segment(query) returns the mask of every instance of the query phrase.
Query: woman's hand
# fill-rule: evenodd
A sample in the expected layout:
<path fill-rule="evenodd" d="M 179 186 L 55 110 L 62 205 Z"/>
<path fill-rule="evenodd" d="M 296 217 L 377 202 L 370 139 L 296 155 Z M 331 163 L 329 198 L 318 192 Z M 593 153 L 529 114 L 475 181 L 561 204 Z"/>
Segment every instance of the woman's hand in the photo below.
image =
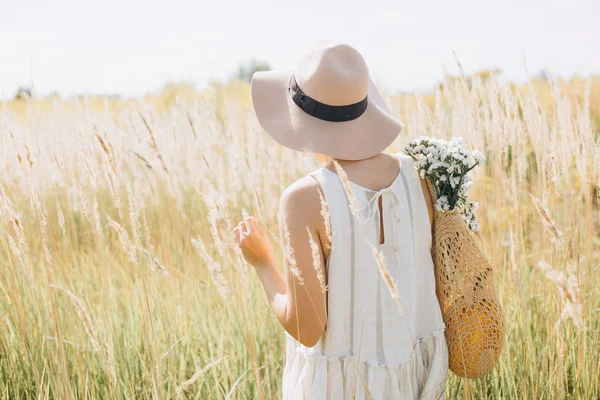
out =
<path fill-rule="evenodd" d="M 246 261 L 255 267 L 274 265 L 274 261 L 273 248 L 271 243 L 265 232 L 258 228 L 259 219 L 256 217 L 247 217 L 237 225 L 233 231 L 235 242 L 241 250 Z"/>

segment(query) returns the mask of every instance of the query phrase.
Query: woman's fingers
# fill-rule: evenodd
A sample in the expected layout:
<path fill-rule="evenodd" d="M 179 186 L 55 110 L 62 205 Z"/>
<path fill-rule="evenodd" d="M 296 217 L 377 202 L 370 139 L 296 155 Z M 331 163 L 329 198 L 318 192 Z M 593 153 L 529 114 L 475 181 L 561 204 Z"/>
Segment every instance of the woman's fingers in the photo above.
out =
<path fill-rule="evenodd" d="M 241 221 L 236 227 L 233 232 L 237 232 L 238 241 L 248 236 L 250 232 L 248 231 L 247 226 L 244 221 Z"/>
<path fill-rule="evenodd" d="M 250 222 L 255 231 L 264 236 L 265 234 L 258 226 L 259 222 L 260 222 L 259 218 L 252 216 L 248 217 L 245 219 Z"/>
<path fill-rule="evenodd" d="M 269 238 L 259 229 L 257 225 L 260 221 L 257 217 L 247 217 L 239 223 L 233 231 L 236 236 L 237 247 L 242 250 L 243 255 L 246 261 L 255 266 L 259 263 L 270 262 L 273 258 L 273 249 Z"/>
<path fill-rule="evenodd" d="M 237 245 L 238 244 L 240 243 L 240 232 L 239 225 L 234 228 L 232 232 L 234 238 L 234 242 L 235 241 Z"/>
<path fill-rule="evenodd" d="M 265 236 L 265 233 L 257 226 L 260 221 L 257 217 L 246 217 L 243 221 L 239 222 L 237 226 L 232 230 L 236 243 L 240 244 L 245 238 L 249 238 L 253 233 L 258 233 L 262 236 Z"/>
<path fill-rule="evenodd" d="M 250 233 L 250 229 L 249 231 L 247 224 L 244 222 L 246 221 L 243 221 L 239 223 L 239 229 L 241 233 L 242 238 L 243 238 L 247 237 Z"/>
<path fill-rule="evenodd" d="M 244 220 L 243 223 L 244 226 L 248 236 L 250 236 L 255 230 L 251 222 L 247 220 Z"/>

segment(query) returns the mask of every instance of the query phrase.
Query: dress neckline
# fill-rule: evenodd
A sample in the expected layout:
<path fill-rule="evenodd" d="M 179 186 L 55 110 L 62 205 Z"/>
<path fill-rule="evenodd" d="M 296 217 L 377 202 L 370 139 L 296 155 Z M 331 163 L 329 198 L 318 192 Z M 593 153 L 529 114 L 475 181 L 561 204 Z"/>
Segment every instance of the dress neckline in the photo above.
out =
<path fill-rule="evenodd" d="M 352 181 L 348 180 L 349 184 L 356 187 L 368 192 L 373 193 L 377 193 L 388 190 L 395 186 L 400 179 L 403 174 L 404 167 L 405 163 L 402 162 L 400 154 L 396 155 L 397 154 L 392 154 L 398 161 L 400 167 L 397 175 L 390 185 L 386 187 L 376 190 L 371 189 L 358 184 Z M 339 175 L 335 172 L 332 171 L 324 166 L 322 169 L 334 175 L 339 178 Z"/>

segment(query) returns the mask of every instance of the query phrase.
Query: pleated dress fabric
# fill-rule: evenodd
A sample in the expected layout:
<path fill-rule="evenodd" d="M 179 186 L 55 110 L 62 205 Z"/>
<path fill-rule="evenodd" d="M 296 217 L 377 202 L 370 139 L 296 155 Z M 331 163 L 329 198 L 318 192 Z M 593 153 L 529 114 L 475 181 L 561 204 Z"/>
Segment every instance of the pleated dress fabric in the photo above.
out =
<path fill-rule="evenodd" d="M 326 331 L 314 347 L 303 346 L 286 332 L 286 359 L 283 373 L 282 394 L 285 400 L 316 399 L 445 399 L 445 389 L 448 367 L 448 349 L 444 334 L 445 327 L 435 292 L 434 268 L 431 253 L 432 240 L 427 207 L 417 172 L 413 167 L 413 159 L 404 153 L 398 153 L 401 164 L 400 173 L 389 187 L 375 192 L 352 182 L 348 183 L 360 206 L 358 219 L 350 210 L 348 198 L 338 175 L 323 167 L 311 173 L 320 183 L 328 206 L 332 231 L 332 246 L 327 262 L 328 292 L 328 320 Z M 369 242 L 383 254 L 387 268 L 398 289 L 402 310 L 393 298 L 380 273 Z M 380 244 L 380 219 L 383 220 L 384 243 Z M 379 197 L 383 203 L 380 218 Z"/>

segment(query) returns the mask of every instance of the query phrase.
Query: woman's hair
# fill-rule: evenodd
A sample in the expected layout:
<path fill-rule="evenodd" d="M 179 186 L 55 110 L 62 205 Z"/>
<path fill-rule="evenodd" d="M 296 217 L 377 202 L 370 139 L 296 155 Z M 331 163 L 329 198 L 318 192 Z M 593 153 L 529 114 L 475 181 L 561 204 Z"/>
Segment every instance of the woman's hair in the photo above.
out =
<path fill-rule="evenodd" d="M 315 157 L 324 165 L 328 164 L 331 161 L 332 157 L 330 157 L 330 156 L 318 153 L 314 153 Z"/>

